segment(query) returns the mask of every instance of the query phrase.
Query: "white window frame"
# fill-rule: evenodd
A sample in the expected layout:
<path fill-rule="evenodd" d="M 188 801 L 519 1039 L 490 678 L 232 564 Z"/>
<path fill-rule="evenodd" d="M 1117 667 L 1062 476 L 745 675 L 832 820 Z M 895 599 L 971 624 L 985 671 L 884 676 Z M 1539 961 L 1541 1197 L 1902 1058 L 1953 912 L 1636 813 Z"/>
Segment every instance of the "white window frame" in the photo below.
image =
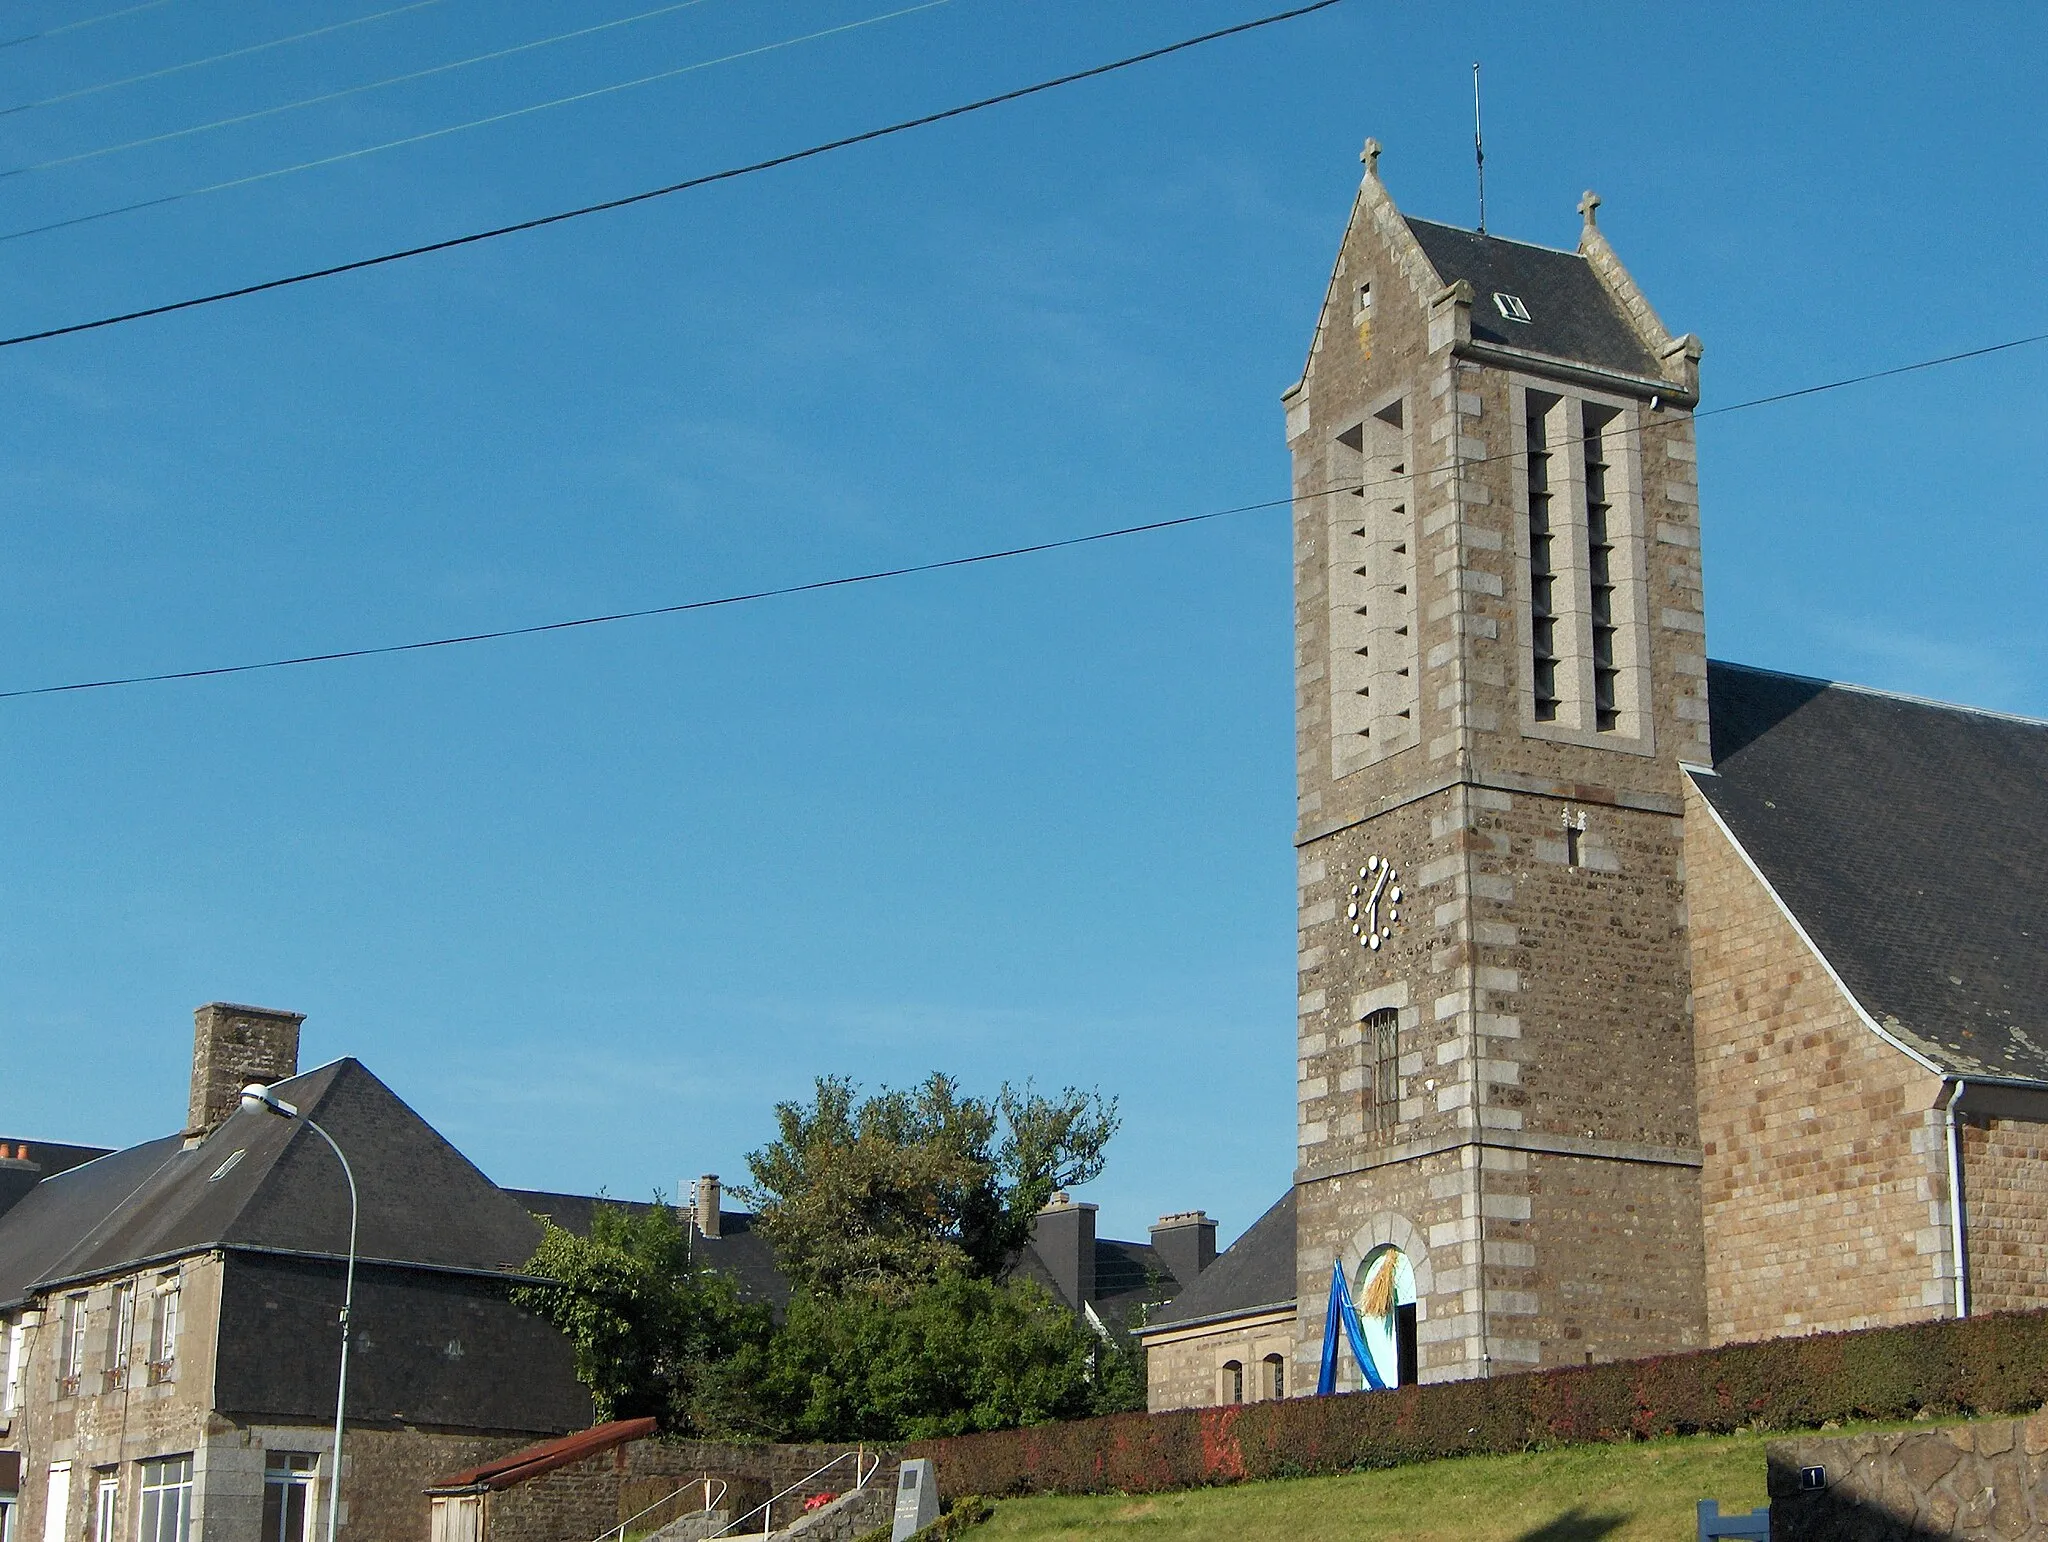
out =
<path fill-rule="evenodd" d="M 320 1457 L 318 1453 L 267 1450 L 265 1454 L 264 1485 L 264 1513 L 267 1520 L 271 1488 L 276 1487 L 286 1491 L 281 1500 L 279 1521 L 281 1534 L 286 1523 L 291 1488 L 301 1489 L 301 1527 L 298 1538 L 264 1533 L 260 1542 L 313 1542 L 316 1516 L 316 1497 L 319 1480 Z"/>
<path fill-rule="evenodd" d="M 147 1379 L 151 1385 L 172 1380 L 175 1370 L 182 1280 L 180 1274 L 174 1271 L 160 1276 L 152 1294 L 151 1334 Z"/>
<path fill-rule="evenodd" d="M 111 1472 L 96 1472 L 94 1487 L 94 1512 L 92 1542 L 119 1542 L 118 1512 L 119 1508 L 119 1476 L 116 1470 Z"/>
<path fill-rule="evenodd" d="M 60 1397 L 76 1395 L 81 1383 L 88 1315 L 88 1296 L 84 1293 L 74 1293 L 63 1298 L 60 1309 L 59 1323 L 60 1337 L 58 1347 L 59 1362 L 57 1367 Z"/>
<path fill-rule="evenodd" d="M 117 1283 L 113 1288 L 109 1316 L 108 1354 L 104 1374 L 107 1391 L 117 1390 L 125 1384 L 133 1347 L 137 1282 L 131 1279 Z"/>
<path fill-rule="evenodd" d="M 194 1488 L 192 1455 L 184 1454 L 146 1460 L 141 1463 L 142 1477 L 138 1507 L 138 1542 L 189 1542 Z M 167 1515 L 165 1510 L 166 1496 L 170 1496 L 172 1511 Z"/>
<path fill-rule="evenodd" d="M 7 1340 L 4 1381 L 0 1381 L 0 1415 L 10 1416 L 21 1408 L 21 1386 L 25 1370 L 26 1328 L 18 1319 L 9 1324 Z"/>

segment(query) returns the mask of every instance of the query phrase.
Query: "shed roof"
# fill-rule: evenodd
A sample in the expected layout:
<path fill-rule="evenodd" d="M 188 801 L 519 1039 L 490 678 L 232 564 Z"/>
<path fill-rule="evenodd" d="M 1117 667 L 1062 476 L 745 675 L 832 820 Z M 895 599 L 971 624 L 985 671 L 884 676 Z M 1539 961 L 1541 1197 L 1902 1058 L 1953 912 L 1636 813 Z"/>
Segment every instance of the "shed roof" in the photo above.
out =
<path fill-rule="evenodd" d="M 1695 775 L 1698 790 L 1861 1007 L 1884 1029 L 1950 1074 L 2048 1083 L 2048 723 L 1715 661 L 1707 670 L 1716 775 Z"/>
<path fill-rule="evenodd" d="M 437 1480 L 428 1486 L 428 1493 L 470 1492 L 481 1488 L 496 1491 L 511 1488 L 563 1466 L 655 1434 L 658 1420 L 647 1417 L 606 1423 L 522 1449 L 476 1467 Z"/>

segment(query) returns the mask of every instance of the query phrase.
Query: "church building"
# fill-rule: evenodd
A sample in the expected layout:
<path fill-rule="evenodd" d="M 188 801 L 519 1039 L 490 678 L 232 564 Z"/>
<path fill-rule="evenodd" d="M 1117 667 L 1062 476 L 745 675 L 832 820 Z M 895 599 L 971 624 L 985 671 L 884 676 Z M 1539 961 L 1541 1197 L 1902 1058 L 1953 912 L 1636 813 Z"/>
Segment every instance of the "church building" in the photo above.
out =
<path fill-rule="evenodd" d="M 1339 1388 L 1472 1378 L 1771 1337 L 2048 1304 L 2048 723 L 1707 660 L 1694 411 L 1700 399 L 1699 340 L 1669 332 L 1608 244 L 1588 193 L 1577 251 L 1556 250 L 1404 216 L 1384 189 L 1373 141 L 1300 381 L 1283 395 L 1294 476 L 1299 906 L 1298 1161 L 1290 1191 L 1143 1329 L 1155 1410 L 1315 1392 L 1334 1278 L 1358 1305 L 1368 1366 L 1343 1356 Z"/>

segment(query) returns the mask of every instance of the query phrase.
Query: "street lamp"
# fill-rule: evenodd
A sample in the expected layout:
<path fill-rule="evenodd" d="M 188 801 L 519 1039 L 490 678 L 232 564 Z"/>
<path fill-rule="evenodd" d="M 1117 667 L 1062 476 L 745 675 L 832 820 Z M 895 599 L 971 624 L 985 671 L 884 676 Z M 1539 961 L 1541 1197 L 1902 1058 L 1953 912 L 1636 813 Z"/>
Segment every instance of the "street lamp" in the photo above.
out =
<path fill-rule="evenodd" d="M 338 1542 L 338 1512 L 341 1478 L 351 1312 L 359 1211 L 357 1190 L 351 1167 L 336 1141 L 319 1124 L 261 1084 L 249 1084 L 240 1095 L 241 1108 L 252 1111 L 264 1110 L 287 1120 L 300 1120 L 327 1143 L 341 1164 L 348 1186 L 351 1210 L 344 1298 L 339 1317 L 341 1340 L 335 1422 L 333 1468 L 328 1497 L 328 1542 Z"/>

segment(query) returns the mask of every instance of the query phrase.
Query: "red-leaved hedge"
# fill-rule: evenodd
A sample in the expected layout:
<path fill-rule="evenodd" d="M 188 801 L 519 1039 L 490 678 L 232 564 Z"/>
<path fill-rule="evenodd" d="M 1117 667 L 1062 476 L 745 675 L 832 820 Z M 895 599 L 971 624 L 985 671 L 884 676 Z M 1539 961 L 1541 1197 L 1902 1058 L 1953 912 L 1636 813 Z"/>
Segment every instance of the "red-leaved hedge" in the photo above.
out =
<path fill-rule="evenodd" d="M 2048 1401 L 2048 1312 L 2027 1312 L 1761 1342 L 1641 1360 L 1361 1393 L 1152 1414 L 1134 1414 L 913 1443 L 900 1454 L 935 1459 L 943 1495 L 1160 1491 L 1253 1479 L 1332 1473 L 1458 1456 L 1694 1433 L 1811 1428 L 1830 1420 L 1904 1419 L 1922 1411 L 1988 1415 L 2034 1409 Z"/>

